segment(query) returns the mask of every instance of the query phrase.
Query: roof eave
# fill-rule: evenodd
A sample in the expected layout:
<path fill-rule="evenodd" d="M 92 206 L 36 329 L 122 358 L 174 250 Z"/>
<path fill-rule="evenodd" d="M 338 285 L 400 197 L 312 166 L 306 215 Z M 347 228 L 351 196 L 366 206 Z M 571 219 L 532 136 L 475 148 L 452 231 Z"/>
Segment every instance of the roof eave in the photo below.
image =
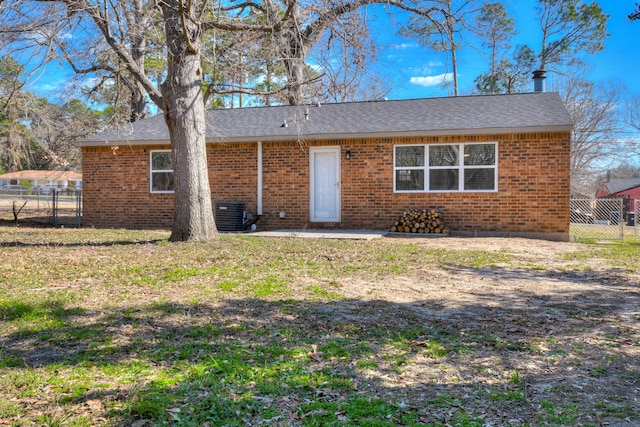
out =
<path fill-rule="evenodd" d="M 406 131 L 395 131 L 368 133 L 364 132 L 346 133 L 308 134 L 270 135 L 229 137 L 221 136 L 207 139 L 207 143 L 236 143 L 282 141 L 348 139 L 354 139 L 363 138 L 367 139 L 382 138 L 413 137 L 447 136 L 464 135 L 484 135 L 518 133 L 557 132 L 571 132 L 574 125 L 556 125 L 554 126 L 532 127 L 500 128 L 465 129 L 449 129 Z M 171 143 L 167 140 L 155 140 L 117 140 L 113 141 L 105 140 L 86 140 L 79 143 L 79 147 L 111 147 L 123 145 L 139 146 L 144 145 L 167 145 Z"/>
<path fill-rule="evenodd" d="M 464 135 L 485 135 L 519 133 L 556 132 L 569 132 L 573 130 L 573 125 L 558 125 L 556 126 L 532 127 L 502 128 L 464 129 L 429 130 L 415 131 L 398 131 L 367 133 L 340 133 L 318 134 L 280 135 L 271 135 L 236 137 L 228 137 L 208 138 L 206 142 L 215 143 L 224 143 L 284 141 L 313 140 L 355 139 L 362 138 L 366 139 L 383 138 L 412 137 L 447 136 Z"/>
<path fill-rule="evenodd" d="M 90 147 L 101 147 L 132 146 L 151 145 L 149 146 L 158 145 L 170 145 L 170 141 L 168 139 L 162 140 L 156 140 L 158 139 L 150 140 L 108 140 L 85 140 L 78 142 L 77 146 L 81 148 Z"/>

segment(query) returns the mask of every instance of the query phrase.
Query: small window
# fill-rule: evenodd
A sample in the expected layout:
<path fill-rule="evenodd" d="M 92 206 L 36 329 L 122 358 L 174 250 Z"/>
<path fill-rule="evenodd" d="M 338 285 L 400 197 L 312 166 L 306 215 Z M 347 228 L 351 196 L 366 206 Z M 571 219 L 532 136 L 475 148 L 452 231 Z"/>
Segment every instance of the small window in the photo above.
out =
<path fill-rule="evenodd" d="M 399 167 L 424 167 L 425 150 L 425 146 L 397 146 L 396 149 L 396 165 Z"/>
<path fill-rule="evenodd" d="M 402 191 L 424 191 L 424 172 L 425 150 L 425 146 L 398 146 L 396 149 L 396 165 L 399 167 L 396 170 L 396 188 Z"/>
<path fill-rule="evenodd" d="M 395 147 L 394 156 L 394 188 L 396 192 L 424 192 L 497 191 L 497 143 L 482 143 L 480 144 L 445 144 L 423 145 L 399 145 Z"/>
<path fill-rule="evenodd" d="M 459 187 L 459 145 L 437 145 L 429 147 L 429 191 L 457 191 Z"/>
<path fill-rule="evenodd" d="M 464 191 L 471 191 L 494 190 L 495 186 L 496 148 L 495 144 L 469 144 L 464 146 Z"/>
<path fill-rule="evenodd" d="M 151 193 L 170 193 L 174 192 L 174 175 L 171 151 L 167 150 L 161 151 L 150 151 L 150 189 Z"/>
<path fill-rule="evenodd" d="M 396 170 L 396 189 L 400 191 L 424 191 L 424 170 Z"/>

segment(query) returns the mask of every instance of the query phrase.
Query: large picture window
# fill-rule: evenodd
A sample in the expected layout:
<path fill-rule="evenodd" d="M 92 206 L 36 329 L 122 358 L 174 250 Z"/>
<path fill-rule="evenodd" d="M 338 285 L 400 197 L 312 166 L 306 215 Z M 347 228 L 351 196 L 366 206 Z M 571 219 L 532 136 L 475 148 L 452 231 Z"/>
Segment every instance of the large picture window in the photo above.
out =
<path fill-rule="evenodd" d="M 170 193 L 174 192 L 174 175 L 171 152 L 170 150 L 164 150 L 160 151 L 150 151 L 150 189 L 151 193 Z"/>
<path fill-rule="evenodd" d="M 394 158 L 394 191 L 399 192 L 488 192 L 497 190 L 497 143 L 474 143 L 472 144 L 404 145 L 395 145 Z"/>

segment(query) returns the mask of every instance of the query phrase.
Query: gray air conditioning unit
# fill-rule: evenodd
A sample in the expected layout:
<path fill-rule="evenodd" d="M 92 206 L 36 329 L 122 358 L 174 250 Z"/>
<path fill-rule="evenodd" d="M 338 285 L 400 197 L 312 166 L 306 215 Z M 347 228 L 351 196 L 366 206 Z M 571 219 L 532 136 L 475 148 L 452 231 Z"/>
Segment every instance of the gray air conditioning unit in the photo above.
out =
<path fill-rule="evenodd" d="M 245 202 L 215 201 L 215 210 L 214 215 L 216 226 L 219 231 L 243 231 L 243 226 L 245 218 Z"/>

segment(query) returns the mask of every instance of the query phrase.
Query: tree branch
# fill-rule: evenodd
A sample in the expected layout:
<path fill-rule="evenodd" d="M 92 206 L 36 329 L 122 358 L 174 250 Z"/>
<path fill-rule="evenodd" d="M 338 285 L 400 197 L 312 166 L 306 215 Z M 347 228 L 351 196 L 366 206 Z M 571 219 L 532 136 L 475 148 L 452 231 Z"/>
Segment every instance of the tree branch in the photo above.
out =
<path fill-rule="evenodd" d="M 240 94 L 260 96 L 270 96 L 279 94 L 289 90 L 290 86 L 286 86 L 270 91 L 263 91 L 255 89 L 247 88 L 221 89 L 216 89 L 215 84 L 210 84 L 205 92 L 204 99 L 205 106 L 212 95 L 223 95 Z M 325 76 L 325 72 L 295 85 L 300 86 L 313 83 L 321 79 Z"/>
<path fill-rule="evenodd" d="M 194 54 L 198 52 L 197 47 L 193 46 L 192 41 L 189 35 L 189 30 L 187 27 L 185 15 L 185 10 L 183 0 L 178 0 L 179 9 L 179 13 L 183 35 L 184 35 L 184 39 L 187 46 L 187 50 L 191 53 Z M 191 0 L 188 0 L 187 10 L 191 11 Z"/>
<path fill-rule="evenodd" d="M 162 99 L 162 94 L 150 80 L 144 72 L 137 65 L 127 50 L 127 48 L 112 35 L 109 26 L 109 20 L 108 11 L 102 12 L 98 7 L 92 5 L 86 0 L 64 0 L 66 4 L 77 8 L 80 4 L 104 36 L 107 43 L 121 60 L 132 75 L 140 82 L 147 92 L 154 103 L 160 107 L 164 105 Z"/>
<path fill-rule="evenodd" d="M 224 7 L 220 8 L 220 10 L 226 12 L 234 10 L 238 10 L 241 12 L 248 8 L 257 10 L 263 13 L 267 13 L 266 9 L 259 5 L 251 1 L 246 1 L 246 2 L 236 5 L 228 7 Z"/>
<path fill-rule="evenodd" d="M 314 44 L 322 35 L 329 26 L 331 22 L 334 22 L 336 18 L 347 13 L 352 12 L 363 6 L 371 4 L 384 4 L 425 17 L 429 18 L 432 13 L 437 11 L 443 14 L 446 18 L 450 17 L 447 11 L 441 8 L 431 7 L 427 9 L 423 9 L 410 6 L 401 0 L 355 0 L 335 7 L 328 10 L 307 26 L 305 33 L 305 43 Z"/>

